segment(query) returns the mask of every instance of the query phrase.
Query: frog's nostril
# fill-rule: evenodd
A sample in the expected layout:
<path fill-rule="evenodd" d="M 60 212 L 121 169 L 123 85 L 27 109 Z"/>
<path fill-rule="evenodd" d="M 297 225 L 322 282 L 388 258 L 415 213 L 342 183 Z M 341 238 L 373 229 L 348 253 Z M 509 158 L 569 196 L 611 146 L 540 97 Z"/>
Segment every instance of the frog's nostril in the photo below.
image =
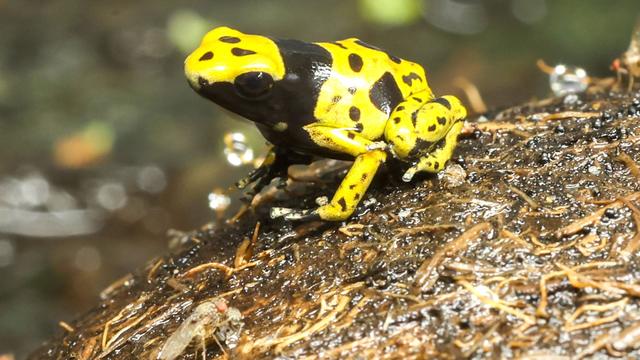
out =
<path fill-rule="evenodd" d="M 205 53 L 199 58 L 199 61 L 204 61 L 212 59 L 214 55 L 213 52 L 209 51 Z"/>
<path fill-rule="evenodd" d="M 201 87 L 207 86 L 209 85 L 209 81 L 202 77 L 198 77 L 198 85 Z"/>

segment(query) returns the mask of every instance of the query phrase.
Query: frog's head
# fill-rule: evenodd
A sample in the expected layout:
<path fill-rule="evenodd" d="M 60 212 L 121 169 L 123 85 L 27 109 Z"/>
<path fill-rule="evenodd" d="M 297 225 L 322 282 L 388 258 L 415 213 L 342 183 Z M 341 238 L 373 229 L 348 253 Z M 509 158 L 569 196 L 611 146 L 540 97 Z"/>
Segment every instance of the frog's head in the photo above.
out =
<path fill-rule="evenodd" d="M 265 122 L 264 111 L 257 112 L 261 108 L 265 108 L 259 104 L 273 104 L 273 95 L 275 84 L 285 76 L 285 68 L 283 60 L 277 45 L 271 39 L 262 36 L 245 34 L 236 30 L 226 27 L 218 27 L 207 33 L 198 48 L 189 55 L 185 61 L 185 73 L 189 83 L 193 89 L 201 95 L 236 113 L 258 122 Z"/>

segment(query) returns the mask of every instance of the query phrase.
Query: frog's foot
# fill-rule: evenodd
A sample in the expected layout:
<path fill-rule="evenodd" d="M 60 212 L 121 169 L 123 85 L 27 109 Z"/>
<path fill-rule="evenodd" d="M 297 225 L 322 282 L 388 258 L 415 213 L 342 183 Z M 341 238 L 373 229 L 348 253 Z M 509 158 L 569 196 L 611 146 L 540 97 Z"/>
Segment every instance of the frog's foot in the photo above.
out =
<path fill-rule="evenodd" d="M 318 212 L 319 209 L 304 209 L 306 210 L 288 208 L 280 207 L 275 207 L 271 209 L 271 218 L 277 218 L 282 217 L 287 220 L 315 220 L 320 219 Z M 327 205 L 329 201 L 328 197 L 324 196 L 316 198 L 317 205 L 321 207 Z"/>
<path fill-rule="evenodd" d="M 246 190 L 242 200 L 250 203 L 255 196 L 264 188 L 271 183 L 273 179 L 280 179 L 276 185 L 283 188 L 286 184 L 288 167 L 293 164 L 308 164 L 311 160 L 310 156 L 298 154 L 285 149 L 274 147 L 269 151 L 261 165 L 252 171 L 245 177 L 237 182 L 236 186 L 241 189 L 246 189 L 251 183 L 253 186 Z"/>
<path fill-rule="evenodd" d="M 399 104 L 393 111 L 385 128 L 385 138 L 390 145 L 388 153 L 405 161 L 412 162 L 412 166 L 404 173 L 402 179 L 407 182 L 412 180 L 415 174 L 422 171 L 436 173 L 442 170 L 452 155 L 457 143 L 457 137 L 463 128 L 463 120 L 466 116 L 466 111 L 459 99 L 453 96 L 445 96 L 434 98 L 429 91 L 413 95 Z"/>
<path fill-rule="evenodd" d="M 273 207 L 271 210 L 270 215 L 272 219 L 281 218 L 290 221 L 298 221 L 317 220 L 321 219 L 318 213 L 318 209 L 296 209 L 281 207 Z"/>
<path fill-rule="evenodd" d="M 271 218 L 283 218 L 289 221 L 327 220 L 328 221 L 340 221 L 345 220 L 350 216 L 354 209 L 350 207 L 348 209 L 346 204 L 342 201 L 337 205 L 330 203 L 321 206 L 315 209 L 296 209 L 281 207 L 273 207 L 270 214 Z"/>
<path fill-rule="evenodd" d="M 463 126 L 463 121 L 459 120 L 453 124 L 449 131 L 444 138 L 439 141 L 435 150 L 426 156 L 420 157 L 416 163 L 405 172 L 402 178 L 403 181 L 407 182 L 411 181 L 416 173 L 421 172 L 428 172 L 437 173 L 443 169 L 450 158 L 451 158 L 457 142 L 457 137 Z"/>
<path fill-rule="evenodd" d="M 377 141 L 371 143 L 366 146 L 367 151 L 378 150 L 385 150 L 389 148 L 389 145 L 386 143 L 382 141 Z"/>
<path fill-rule="evenodd" d="M 415 165 L 410 168 L 403 174 L 402 179 L 405 182 L 410 182 L 418 171 L 417 165 Z"/>
<path fill-rule="evenodd" d="M 247 175 L 236 182 L 236 187 L 242 190 L 244 189 L 250 184 L 263 177 L 267 175 L 268 171 L 269 170 L 265 167 L 261 166 L 253 170 L 248 174 Z"/>

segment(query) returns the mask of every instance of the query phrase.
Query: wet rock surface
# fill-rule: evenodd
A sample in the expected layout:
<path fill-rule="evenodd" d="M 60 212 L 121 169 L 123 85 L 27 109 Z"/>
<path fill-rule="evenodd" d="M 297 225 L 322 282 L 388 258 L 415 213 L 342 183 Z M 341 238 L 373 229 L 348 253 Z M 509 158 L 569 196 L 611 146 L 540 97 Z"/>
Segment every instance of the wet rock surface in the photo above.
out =
<path fill-rule="evenodd" d="M 467 358 L 540 357 L 639 356 L 640 322 L 640 273 L 638 252 L 640 247 L 640 103 L 636 94 L 590 88 L 586 94 L 539 101 L 469 119 L 454 159 L 443 174 L 423 176 L 408 184 L 401 181 L 392 164 L 379 174 L 354 217 L 343 223 L 288 223 L 267 218 L 269 206 L 314 206 L 315 196 L 330 194 L 338 182 L 319 184 L 303 195 L 266 202 L 231 225 L 205 227 L 184 236 L 180 252 L 153 261 L 104 290 L 99 304 L 30 356 L 34 359 L 115 359 L 158 358 L 158 352 L 202 303 L 211 302 L 220 313 L 192 328 L 194 333 L 186 335 L 188 345 L 178 359 L 219 358 Z M 226 315 L 230 308 L 241 311 L 241 324 L 230 329 Z"/>

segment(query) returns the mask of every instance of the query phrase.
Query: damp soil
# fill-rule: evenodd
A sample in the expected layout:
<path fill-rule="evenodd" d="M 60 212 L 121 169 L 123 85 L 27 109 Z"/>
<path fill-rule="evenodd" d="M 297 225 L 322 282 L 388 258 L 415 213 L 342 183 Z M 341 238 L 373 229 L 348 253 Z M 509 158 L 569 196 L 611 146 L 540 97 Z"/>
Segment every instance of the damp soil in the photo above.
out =
<path fill-rule="evenodd" d="M 123 359 L 158 358 L 162 348 L 201 303 L 223 304 L 218 316 L 190 329 L 180 359 L 206 359 L 425 358 L 525 358 L 640 357 L 640 230 L 640 94 L 591 87 L 585 94 L 542 100 L 470 118 L 454 157 L 444 173 L 403 183 L 393 165 L 380 172 L 354 217 L 343 223 L 292 223 L 268 219 L 269 206 L 312 207 L 317 195 L 329 195 L 337 185 L 338 169 L 334 178 L 310 185 L 301 193 L 269 198 L 231 224 L 211 224 L 193 232 L 174 236 L 181 244 L 176 252 L 154 260 L 105 289 L 97 306 L 68 325 L 31 355 L 31 359 Z M 240 310 L 242 317 L 233 334 L 221 335 L 226 307 Z"/>

